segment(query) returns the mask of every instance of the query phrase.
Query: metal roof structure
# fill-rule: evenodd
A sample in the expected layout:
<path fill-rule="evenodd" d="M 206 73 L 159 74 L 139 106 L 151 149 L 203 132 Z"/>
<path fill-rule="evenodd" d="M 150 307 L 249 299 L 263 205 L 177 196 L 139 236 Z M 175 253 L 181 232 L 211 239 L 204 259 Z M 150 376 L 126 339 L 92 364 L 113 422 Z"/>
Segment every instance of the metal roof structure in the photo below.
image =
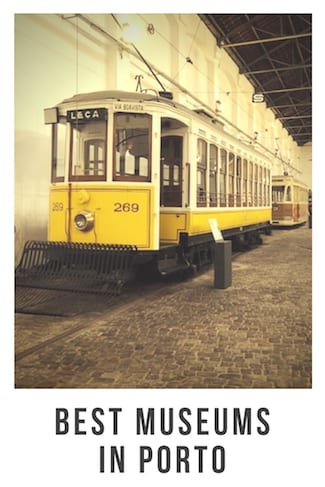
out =
<path fill-rule="evenodd" d="M 267 107 L 271 109 L 299 147 L 312 141 L 312 14 L 199 14 L 201 19 L 214 36 L 219 47 L 225 49 L 239 68 L 239 72 L 247 77 L 253 86 L 256 94 L 263 94 Z"/>

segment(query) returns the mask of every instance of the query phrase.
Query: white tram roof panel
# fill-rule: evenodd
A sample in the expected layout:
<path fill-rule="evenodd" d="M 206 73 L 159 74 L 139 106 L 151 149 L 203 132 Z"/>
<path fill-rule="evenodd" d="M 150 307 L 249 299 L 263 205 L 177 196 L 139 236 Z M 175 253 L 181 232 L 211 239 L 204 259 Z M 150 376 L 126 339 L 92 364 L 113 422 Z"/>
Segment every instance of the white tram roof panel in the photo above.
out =
<path fill-rule="evenodd" d="M 107 90 L 105 91 L 99 91 L 76 94 L 71 97 L 65 99 L 57 104 L 56 107 L 63 107 L 64 105 L 79 106 L 82 110 L 82 103 L 98 102 L 98 103 L 107 101 L 114 102 L 124 102 L 135 103 L 156 102 L 168 105 L 172 108 L 177 109 L 188 115 L 195 116 L 207 123 L 217 124 L 222 131 L 224 128 L 224 122 L 218 118 L 218 114 L 207 107 L 202 106 L 198 106 L 195 108 L 190 108 L 171 99 L 162 95 L 161 92 L 154 94 L 134 92 L 128 92 L 117 90 Z"/>
<path fill-rule="evenodd" d="M 67 103 L 76 103 L 94 101 L 102 100 L 106 100 L 125 101 L 125 100 L 142 102 L 147 101 L 158 101 L 162 102 L 176 106 L 177 104 L 173 101 L 166 98 L 162 96 L 152 94 L 135 92 L 128 92 L 117 90 L 108 90 L 104 91 L 98 91 L 94 92 L 84 93 L 77 94 L 69 98 L 63 100 L 59 105 Z"/>

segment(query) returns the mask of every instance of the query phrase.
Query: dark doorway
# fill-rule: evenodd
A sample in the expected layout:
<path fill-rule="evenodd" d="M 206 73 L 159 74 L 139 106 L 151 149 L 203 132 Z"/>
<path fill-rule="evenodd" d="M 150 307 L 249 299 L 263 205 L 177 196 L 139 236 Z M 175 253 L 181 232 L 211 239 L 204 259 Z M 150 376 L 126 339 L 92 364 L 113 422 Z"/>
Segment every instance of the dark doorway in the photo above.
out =
<path fill-rule="evenodd" d="M 161 139 L 161 196 L 160 205 L 169 207 L 182 206 L 182 159 L 183 137 L 173 135 L 171 136 L 166 136 Z"/>

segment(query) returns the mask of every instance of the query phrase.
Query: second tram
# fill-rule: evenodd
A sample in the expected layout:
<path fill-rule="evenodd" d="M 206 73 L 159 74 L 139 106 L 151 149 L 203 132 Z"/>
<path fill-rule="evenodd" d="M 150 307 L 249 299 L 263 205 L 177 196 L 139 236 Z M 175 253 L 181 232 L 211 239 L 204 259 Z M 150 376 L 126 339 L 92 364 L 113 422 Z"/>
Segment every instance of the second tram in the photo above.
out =
<path fill-rule="evenodd" d="M 274 227 L 287 226 L 294 226 L 303 224 L 308 221 L 308 196 L 309 194 L 307 186 L 290 176 L 272 176 L 272 224 Z"/>

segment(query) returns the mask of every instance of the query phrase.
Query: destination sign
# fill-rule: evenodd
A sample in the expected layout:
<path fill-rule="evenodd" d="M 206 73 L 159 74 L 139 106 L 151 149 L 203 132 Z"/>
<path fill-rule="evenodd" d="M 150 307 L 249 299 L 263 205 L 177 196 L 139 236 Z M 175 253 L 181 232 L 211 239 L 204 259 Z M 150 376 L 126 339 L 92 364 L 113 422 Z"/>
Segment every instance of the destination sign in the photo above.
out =
<path fill-rule="evenodd" d="M 134 103 L 120 102 L 116 102 L 118 103 L 114 103 L 114 110 L 117 111 L 123 111 L 138 112 L 142 112 L 144 111 L 144 107 L 143 104 L 139 103 Z"/>
<path fill-rule="evenodd" d="M 74 122 L 78 121 L 79 123 L 81 122 L 96 121 L 107 120 L 107 109 L 105 108 L 89 108 L 85 109 L 71 110 L 67 111 L 67 120 L 70 122 Z"/>

